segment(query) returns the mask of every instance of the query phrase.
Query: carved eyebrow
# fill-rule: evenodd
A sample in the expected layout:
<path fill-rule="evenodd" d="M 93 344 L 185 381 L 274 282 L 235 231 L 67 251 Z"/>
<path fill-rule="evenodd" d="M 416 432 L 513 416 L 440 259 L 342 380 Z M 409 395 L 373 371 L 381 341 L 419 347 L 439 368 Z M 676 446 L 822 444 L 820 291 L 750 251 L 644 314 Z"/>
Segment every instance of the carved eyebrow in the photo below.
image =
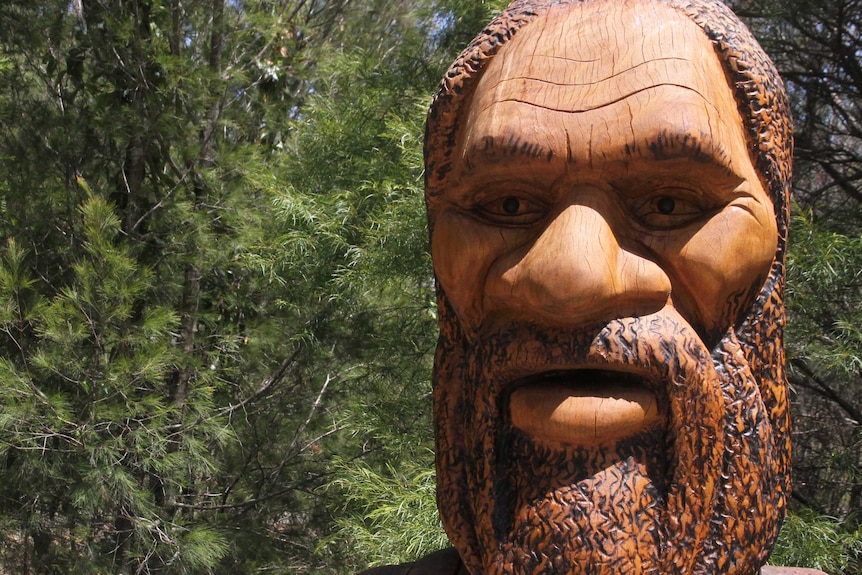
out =
<path fill-rule="evenodd" d="M 692 160 L 699 163 L 714 165 L 722 169 L 731 175 L 735 175 L 733 162 L 730 154 L 721 142 L 716 142 L 709 134 L 701 133 L 675 133 L 667 130 L 663 130 L 655 136 L 632 146 L 626 145 L 625 153 L 629 156 L 644 156 L 657 161 L 681 159 Z"/>
<path fill-rule="evenodd" d="M 555 155 L 550 148 L 531 140 L 527 137 L 510 133 L 508 136 L 485 136 L 478 142 L 471 143 L 464 152 L 463 157 L 468 173 L 483 164 L 495 164 L 513 158 L 520 158 L 529 160 L 550 162 Z"/>

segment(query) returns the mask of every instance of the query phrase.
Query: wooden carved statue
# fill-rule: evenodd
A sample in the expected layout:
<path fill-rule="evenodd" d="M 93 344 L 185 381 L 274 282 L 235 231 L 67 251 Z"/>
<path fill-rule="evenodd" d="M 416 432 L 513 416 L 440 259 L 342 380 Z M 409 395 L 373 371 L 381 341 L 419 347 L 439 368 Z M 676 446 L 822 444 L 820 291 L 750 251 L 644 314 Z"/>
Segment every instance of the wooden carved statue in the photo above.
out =
<path fill-rule="evenodd" d="M 466 49 L 448 72 L 429 112 L 426 139 L 426 192 L 441 330 L 434 375 L 439 509 L 453 548 L 408 566 L 381 568 L 373 573 L 505 575 L 574 574 L 756 574 L 766 562 L 781 525 L 789 493 L 790 440 L 782 335 L 785 318 L 782 297 L 792 139 L 786 94 L 771 62 L 741 22 L 718 0 L 526 0 L 514 2 Z"/>

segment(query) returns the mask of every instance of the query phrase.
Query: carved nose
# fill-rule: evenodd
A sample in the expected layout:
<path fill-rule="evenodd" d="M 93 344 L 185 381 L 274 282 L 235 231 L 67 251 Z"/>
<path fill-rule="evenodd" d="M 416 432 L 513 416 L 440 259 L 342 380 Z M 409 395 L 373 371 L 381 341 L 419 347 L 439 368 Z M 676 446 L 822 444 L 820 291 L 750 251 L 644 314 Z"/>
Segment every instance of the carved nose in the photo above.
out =
<path fill-rule="evenodd" d="M 525 319 L 539 319 L 556 324 L 568 324 L 646 314 L 657 311 L 668 302 L 671 290 L 670 280 L 658 264 L 621 247 L 608 215 L 613 215 L 613 208 L 601 202 L 581 202 L 571 204 L 558 214 L 535 241 L 495 263 L 491 270 L 486 291 L 489 298 L 487 305 L 506 315 L 513 312 Z"/>

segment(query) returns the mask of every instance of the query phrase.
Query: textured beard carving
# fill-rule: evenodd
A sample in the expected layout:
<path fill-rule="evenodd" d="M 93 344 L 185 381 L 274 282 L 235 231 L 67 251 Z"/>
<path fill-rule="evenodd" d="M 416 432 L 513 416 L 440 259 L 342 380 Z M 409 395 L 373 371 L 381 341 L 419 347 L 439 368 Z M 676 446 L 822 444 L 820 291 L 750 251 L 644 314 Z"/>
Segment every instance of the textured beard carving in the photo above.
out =
<path fill-rule="evenodd" d="M 731 330 L 710 350 L 692 328 L 671 308 L 648 317 L 623 319 L 571 333 L 528 325 L 511 325 L 468 343 L 441 293 L 442 330 L 435 375 L 435 415 L 438 425 L 438 497 L 445 527 L 470 572 L 477 574 L 611 574 L 636 573 L 753 574 L 765 560 L 779 529 L 784 495 L 776 486 L 775 472 L 782 467 L 759 388 L 735 335 Z M 625 442 L 600 449 L 540 445 L 509 425 L 507 400 L 510 382 L 523 374 L 576 368 L 636 372 L 656 397 L 665 422 L 664 428 L 648 430 Z"/>

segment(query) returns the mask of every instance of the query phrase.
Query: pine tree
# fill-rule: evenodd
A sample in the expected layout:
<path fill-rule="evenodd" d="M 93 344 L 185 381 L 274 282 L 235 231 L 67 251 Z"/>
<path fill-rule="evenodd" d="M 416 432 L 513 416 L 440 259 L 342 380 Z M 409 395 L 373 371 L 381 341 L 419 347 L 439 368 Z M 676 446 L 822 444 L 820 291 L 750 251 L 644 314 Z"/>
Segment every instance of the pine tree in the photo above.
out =
<path fill-rule="evenodd" d="M 351 469 L 351 462 L 385 473 L 385 460 L 419 456 L 417 473 L 427 479 L 431 464 L 428 383 L 434 314 L 421 188 L 420 136 L 424 107 L 444 67 L 488 15 L 484 3 L 363 2 L 287 0 L 283 2 L 43 0 L 1 4 L 0 113 L 0 228 L 4 236 L 0 349 L 0 521 L 4 526 L 1 568 L 30 573 L 346 572 L 359 557 L 328 534 L 350 486 L 333 482 Z"/>

